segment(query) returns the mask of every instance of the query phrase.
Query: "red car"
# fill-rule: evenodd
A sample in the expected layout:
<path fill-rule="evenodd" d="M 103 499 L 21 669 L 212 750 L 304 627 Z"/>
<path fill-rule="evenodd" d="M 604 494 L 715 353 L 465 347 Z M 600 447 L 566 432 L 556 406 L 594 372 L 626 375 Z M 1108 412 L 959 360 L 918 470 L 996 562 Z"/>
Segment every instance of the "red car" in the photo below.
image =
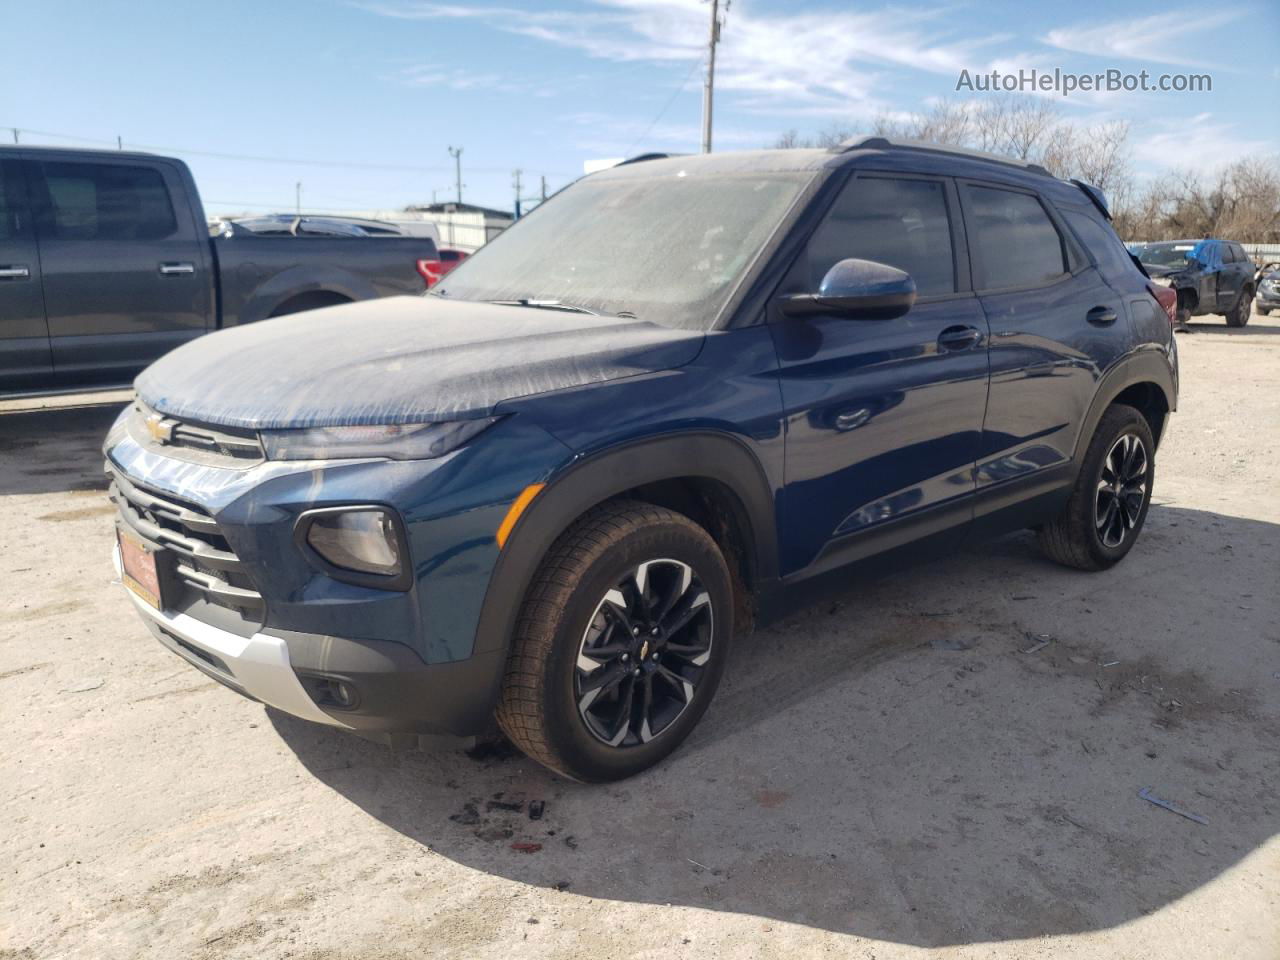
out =
<path fill-rule="evenodd" d="M 417 261 L 417 268 L 428 288 L 432 287 L 470 255 L 462 250 L 447 248 L 438 248 L 438 259 L 422 259 Z"/>

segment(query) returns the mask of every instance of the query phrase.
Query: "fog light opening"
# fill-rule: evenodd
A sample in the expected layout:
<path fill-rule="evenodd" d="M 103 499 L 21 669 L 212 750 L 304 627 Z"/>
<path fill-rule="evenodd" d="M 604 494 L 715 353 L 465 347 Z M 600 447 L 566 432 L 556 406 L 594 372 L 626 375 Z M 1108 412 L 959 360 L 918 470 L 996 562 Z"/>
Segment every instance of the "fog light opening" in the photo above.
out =
<path fill-rule="evenodd" d="M 353 684 L 346 680 L 334 677 L 310 676 L 304 678 L 306 687 L 313 700 L 320 706 L 341 710 L 353 710 L 358 707 L 360 700 L 359 693 Z"/>

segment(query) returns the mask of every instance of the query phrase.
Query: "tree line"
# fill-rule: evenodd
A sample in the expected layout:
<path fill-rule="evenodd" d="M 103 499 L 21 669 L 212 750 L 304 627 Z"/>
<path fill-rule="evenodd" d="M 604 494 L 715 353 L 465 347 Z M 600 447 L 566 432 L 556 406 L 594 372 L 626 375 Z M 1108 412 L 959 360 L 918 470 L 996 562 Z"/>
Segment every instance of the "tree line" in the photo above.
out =
<path fill-rule="evenodd" d="M 1144 241 L 1215 236 L 1251 243 L 1280 243 L 1280 158 L 1274 155 L 1245 156 L 1207 171 L 1185 168 L 1144 176 L 1135 170 L 1129 148 L 1130 126 L 1125 120 L 1086 125 L 1064 118 L 1053 101 L 1032 97 L 1007 97 L 981 101 L 939 102 L 925 112 L 876 116 L 868 132 L 836 125 L 807 138 L 792 130 L 780 136 L 773 145 L 780 148 L 834 146 L 860 133 L 927 141 L 985 151 L 1040 164 L 1056 176 L 1077 179 L 1102 189 L 1108 198 L 1116 230 L 1123 239 Z"/>

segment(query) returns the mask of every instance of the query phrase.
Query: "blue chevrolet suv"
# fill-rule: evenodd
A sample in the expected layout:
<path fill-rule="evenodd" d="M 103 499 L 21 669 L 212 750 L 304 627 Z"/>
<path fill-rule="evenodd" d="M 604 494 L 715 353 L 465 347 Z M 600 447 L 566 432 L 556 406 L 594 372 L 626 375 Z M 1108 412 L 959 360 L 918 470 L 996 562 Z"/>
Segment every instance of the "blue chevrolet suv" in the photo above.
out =
<path fill-rule="evenodd" d="M 1151 499 L 1157 445 L 1178 395 L 1171 317 L 1112 229 L 1101 193 L 1029 165 L 947 148 L 868 137 L 834 149 L 646 158 L 580 179 L 459 266 L 428 295 L 340 306 L 212 334 L 175 350 L 147 369 L 104 444 L 112 498 L 119 508 L 116 564 L 135 607 L 161 644 L 228 687 L 297 716 L 394 743 L 426 733 L 477 734 L 497 724 L 525 753 L 583 782 L 625 778 L 659 761 L 686 737 L 710 703 L 736 637 L 777 612 L 793 586 L 839 568 L 952 549 L 966 540 L 1031 526 L 1049 557 L 1080 570 L 1105 570 L 1134 547 Z"/>

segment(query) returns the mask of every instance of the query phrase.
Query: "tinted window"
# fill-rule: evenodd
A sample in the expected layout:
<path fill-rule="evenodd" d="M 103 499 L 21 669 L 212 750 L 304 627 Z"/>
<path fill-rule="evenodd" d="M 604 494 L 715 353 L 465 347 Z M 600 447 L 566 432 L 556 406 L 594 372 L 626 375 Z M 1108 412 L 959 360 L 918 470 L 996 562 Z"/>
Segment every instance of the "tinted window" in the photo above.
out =
<path fill-rule="evenodd" d="M 176 222 L 169 195 L 160 172 L 152 168 L 105 164 L 47 162 L 41 164 L 50 204 L 46 227 L 53 238 L 73 240 L 154 240 L 169 236 L 176 231 Z"/>
<path fill-rule="evenodd" d="M 1000 189 L 966 185 L 967 223 L 971 249 L 976 253 L 977 284 L 980 289 L 996 289 L 1043 284 L 1066 272 L 1065 250 L 1062 239 L 1042 205 L 1034 196 Z"/>
<path fill-rule="evenodd" d="M 1224 263 L 1235 262 L 1237 259 L 1236 252 L 1233 244 L 1221 243 L 1222 259 Z"/>
<path fill-rule="evenodd" d="M 0 240 L 11 239 L 25 233 L 26 227 L 22 218 L 22 210 L 24 205 L 20 203 L 19 193 L 21 182 L 18 178 L 17 163 L 10 161 L 0 162 Z"/>
<path fill-rule="evenodd" d="M 441 250 L 439 253 L 439 258 L 445 262 L 455 262 L 461 259 L 460 255 L 457 251 L 449 250 Z"/>
<path fill-rule="evenodd" d="M 955 291 L 953 252 L 944 185 L 939 181 L 860 178 L 850 181 L 810 240 L 807 250 L 808 290 L 816 290 L 828 270 L 841 259 L 859 258 L 891 265 L 912 275 L 920 296 L 950 293 Z"/>
<path fill-rule="evenodd" d="M 1110 227 L 1099 222 L 1087 214 L 1060 208 L 1064 218 L 1097 262 L 1104 277 L 1117 277 L 1136 272 L 1130 254 Z"/>

